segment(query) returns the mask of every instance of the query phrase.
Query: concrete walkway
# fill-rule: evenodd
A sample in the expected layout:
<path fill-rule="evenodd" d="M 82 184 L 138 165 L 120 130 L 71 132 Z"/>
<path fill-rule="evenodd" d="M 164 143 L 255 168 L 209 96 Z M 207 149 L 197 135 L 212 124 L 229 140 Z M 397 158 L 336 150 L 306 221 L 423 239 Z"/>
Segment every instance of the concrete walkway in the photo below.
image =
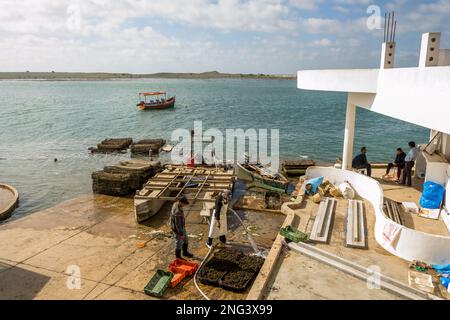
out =
<path fill-rule="evenodd" d="M 64 202 L 54 207 L 0 225 L 0 299 L 153 299 L 143 293 L 143 288 L 159 267 L 165 269 L 174 258 L 174 248 L 173 239 L 154 232 L 160 230 L 169 235 L 168 218 L 170 203 L 163 210 L 144 225 L 137 225 L 134 221 L 132 199 L 95 195 L 89 195 Z M 201 224 L 198 208 L 194 207 L 188 219 L 187 224 L 192 250 L 199 259 L 206 255 L 205 239 L 208 226 Z M 196 289 L 191 278 L 185 281 L 177 288 L 167 290 L 164 299 L 200 299 L 201 295 Z M 261 237 L 256 239 L 260 245 L 270 246 L 284 217 L 269 217 L 271 231 L 260 227 Z M 205 292 L 213 299 L 243 299 L 246 294 L 236 294 L 212 287 L 202 286 Z M 230 235 L 230 240 L 245 243 L 242 227 L 231 226 L 234 230 Z M 248 214 L 249 223 L 256 225 L 269 221 L 255 214 Z M 78 290 L 71 274 L 78 267 L 80 272 L 81 286 Z"/>

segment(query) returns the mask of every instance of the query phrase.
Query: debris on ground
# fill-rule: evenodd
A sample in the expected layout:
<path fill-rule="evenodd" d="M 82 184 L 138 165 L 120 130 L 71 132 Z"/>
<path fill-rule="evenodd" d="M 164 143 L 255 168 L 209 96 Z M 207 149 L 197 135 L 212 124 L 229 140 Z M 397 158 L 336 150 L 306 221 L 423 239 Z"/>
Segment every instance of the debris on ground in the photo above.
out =
<path fill-rule="evenodd" d="M 409 268 L 412 269 L 414 269 L 418 271 L 422 271 L 422 272 L 433 268 L 432 266 L 424 262 L 419 261 L 415 260 L 414 260 L 409 264 Z"/>
<path fill-rule="evenodd" d="M 138 242 L 137 244 L 136 242 L 136 247 L 142 249 L 140 248 L 144 248 L 146 246 L 146 242 Z"/>
<path fill-rule="evenodd" d="M 233 207 L 237 209 L 251 210 L 258 211 L 266 211 L 271 212 L 280 211 L 281 207 L 284 202 L 288 202 L 290 198 L 288 195 L 281 194 L 277 192 L 259 192 L 253 191 L 243 196 L 235 203 Z"/>
<path fill-rule="evenodd" d="M 162 240 L 166 238 L 172 238 L 172 234 L 171 232 L 167 232 L 160 230 L 154 230 L 147 233 L 145 234 L 147 235 L 154 238 L 158 240 Z"/>
<path fill-rule="evenodd" d="M 409 286 L 416 289 L 433 294 L 435 290 L 435 287 L 433 283 L 432 276 L 428 274 L 422 272 L 414 271 L 409 271 L 408 274 L 408 278 Z"/>
<path fill-rule="evenodd" d="M 199 241 L 202 240 L 203 236 L 203 233 L 198 233 L 200 234 L 188 234 L 188 238 L 191 238 Z"/>

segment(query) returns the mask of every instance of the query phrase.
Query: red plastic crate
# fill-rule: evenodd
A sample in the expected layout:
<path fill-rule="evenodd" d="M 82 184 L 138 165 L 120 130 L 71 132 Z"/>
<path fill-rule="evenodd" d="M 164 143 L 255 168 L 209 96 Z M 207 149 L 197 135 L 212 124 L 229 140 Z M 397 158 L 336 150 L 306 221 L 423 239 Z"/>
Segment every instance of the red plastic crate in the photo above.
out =
<path fill-rule="evenodd" d="M 169 271 L 176 273 L 181 272 L 182 269 L 186 272 L 186 276 L 190 276 L 194 274 L 198 268 L 198 264 L 196 263 L 180 259 L 176 259 L 171 263 L 169 265 Z"/>
<path fill-rule="evenodd" d="M 176 287 L 186 276 L 186 272 L 182 271 L 178 273 L 173 272 L 174 275 L 170 283 L 169 287 L 172 288 Z"/>

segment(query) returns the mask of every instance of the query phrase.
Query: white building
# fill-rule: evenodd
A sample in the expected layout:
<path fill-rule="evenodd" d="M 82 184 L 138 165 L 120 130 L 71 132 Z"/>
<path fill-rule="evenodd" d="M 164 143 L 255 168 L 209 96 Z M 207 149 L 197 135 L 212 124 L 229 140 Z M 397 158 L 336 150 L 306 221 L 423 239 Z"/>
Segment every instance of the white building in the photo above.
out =
<path fill-rule="evenodd" d="M 384 237 L 387 229 L 396 227 L 396 223 L 386 217 L 383 211 L 383 192 L 377 189 L 376 181 L 350 171 L 352 158 L 355 124 L 356 107 L 361 107 L 394 118 L 422 126 L 430 129 L 430 139 L 435 138 L 427 149 L 420 152 L 416 164 L 416 175 L 443 185 L 447 189 L 445 205 L 450 211 L 450 167 L 448 159 L 450 159 L 450 50 L 440 48 L 441 33 L 425 33 L 422 37 L 419 66 L 411 68 L 395 68 L 395 42 L 384 42 L 382 46 L 380 69 L 316 70 L 298 71 L 298 88 L 302 89 L 344 92 L 348 92 L 343 153 L 342 170 L 327 168 L 325 174 L 334 176 L 338 180 L 352 180 L 359 194 L 373 203 L 377 216 L 377 221 L 375 230 L 377 242 L 390 252 L 407 260 L 415 259 L 439 264 L 450 263 L 450 237 L 426 233 L 402 227 L 394 243 L 386 244 Z M 442 219 L 450 227 L 450 216 L 443 210 Z M 315 169 L 310 171 L 314 175 L 325 173 Z"/>

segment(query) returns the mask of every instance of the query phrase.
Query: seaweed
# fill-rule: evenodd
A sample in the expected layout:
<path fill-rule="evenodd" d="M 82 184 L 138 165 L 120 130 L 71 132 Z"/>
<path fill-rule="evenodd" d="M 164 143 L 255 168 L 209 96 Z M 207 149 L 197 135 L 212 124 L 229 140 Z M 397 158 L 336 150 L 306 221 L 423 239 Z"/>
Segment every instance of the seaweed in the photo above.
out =
<path fill-rule="evenodd" d="M 239 261 L 239 267 L 241 270 L 248 271 L 255 273 L 259 272 L 259 271 L 264 263 L 264 259 L 260 257 L 247 255 L 244 255 Z"/>
<path fill-rule="evenodd" d="M 241 270 L 237 270 L 235 271 L 231 271 L 224 275 L 220 281 L 220 286 L 225 289 L 233 291 L 241 291 L 245 290 L 248 285 L 253 278 L 254 278 L 255 274 L 254 272 L 245 271 Z"/>
<path fill-rule="evenodd" d="M 246 254 L 234 249 L 224 248 L 214 253 L 216 254 L 205 264 L 199 274 L 199 280 L 204 284 L 216 286 L 220 286 L 226 290 L 239 291 L 243 291 L 254 277 L 258 273 L 264 262 L 263 258 Z"/>

